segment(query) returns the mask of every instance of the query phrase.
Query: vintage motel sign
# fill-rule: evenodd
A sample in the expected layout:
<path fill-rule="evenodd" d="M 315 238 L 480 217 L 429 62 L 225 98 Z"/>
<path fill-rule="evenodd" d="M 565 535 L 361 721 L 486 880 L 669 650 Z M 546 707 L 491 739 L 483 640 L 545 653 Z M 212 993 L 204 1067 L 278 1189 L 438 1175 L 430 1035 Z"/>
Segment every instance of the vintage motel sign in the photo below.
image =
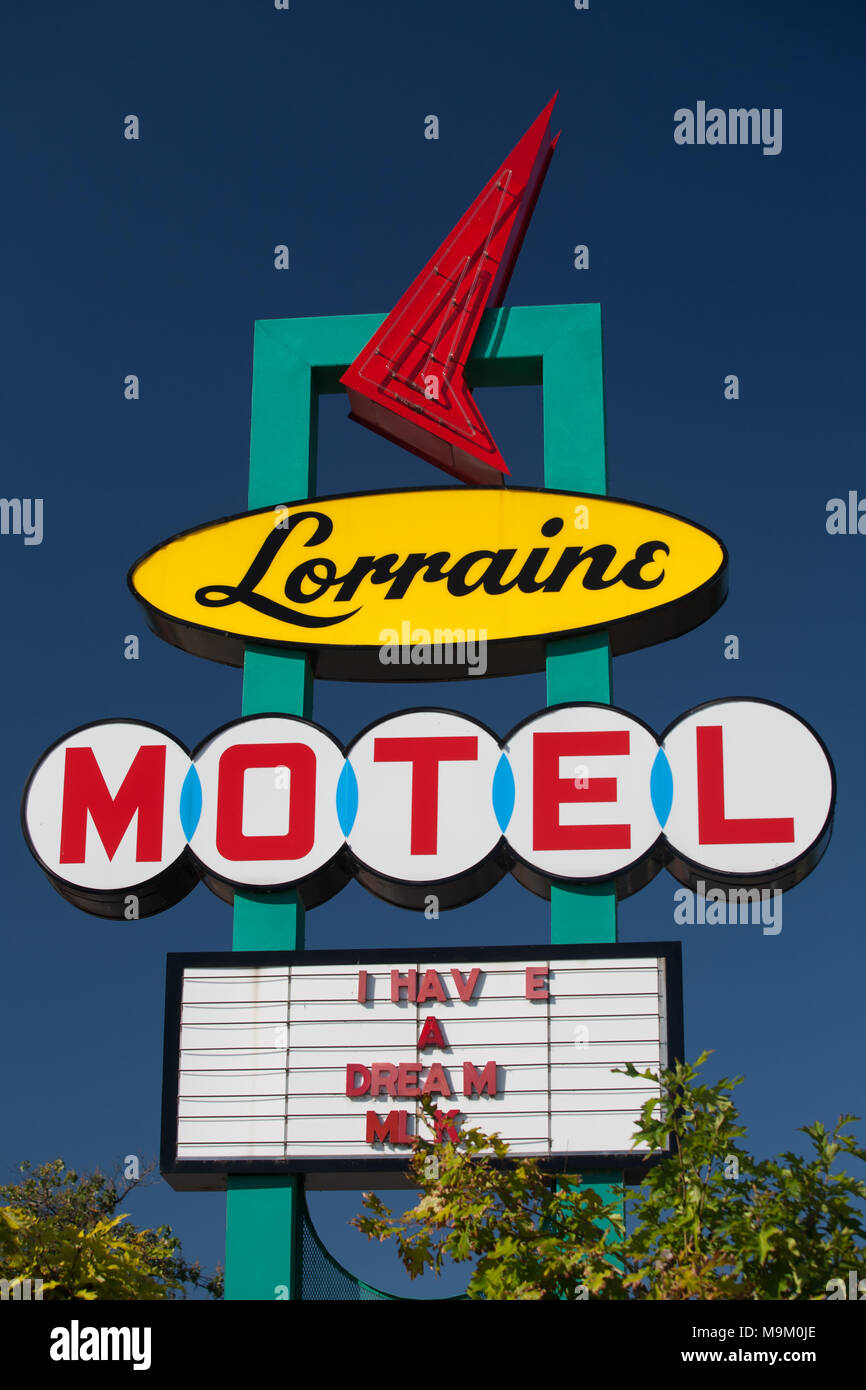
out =
<path fill-rule="evenodd" d="M 713 534 L 677 516 L 607 497 L 598 306 L 519 307 L 487 318 L 474 364 L 492 384 L 544 382 L 546 490 L 502 487 L 506 465 L 465 384 L 485 308 L 500 304 L 556 140 L 549 133 L 551 102 L 389 315 L 269 323 L 255 347 L 249 513 L 197 527 L 156 547 L 134 565 L 128 581 L 157 635 L 194 654 L 244 667 L 245 717 L 216 730 L 191 752 L 164 730 L 118 718 L 79 728 L 53 745 L 34 767 L 21 804 L 26 841 L 55 888 L 77 906 L 103 917 L 147 916 L 178 900 L 200 879 L 235 907 L 233 955 L 169 959 L 162 1169 L 176 1186 L 225 1186 L 228 1193 L 227 1298 L 272 1298 L 275 1285 L 296 1291 L 299 1172 L 333 1184 L 404 1170 L 424 1094 L 437 1099 L 437 1138 L 457 1138 L 462 1115 L 500 1129 L 515 1152 L 592 1170 L 602 1187 L 633 1165 L 629 1144 L 643 1091 L 610 1070 L 628 1060 L 658 1071 L 682 1052 L 678 946 L 616 946 L 615 899 L 638 888 L 663 866 L 700 892 L 719 884 L 787 889 L 812 869 L 828 843 L 834 803 L 834 770 L 820 738 L 792 712 L 756 699 L 714 701 L 680 717 L 661 735 L 608 703 L 609 656 L 678 636 L 714 613 L 726 595 L 726 551 Z M 551 897 L 551 937 L 591 945 L 503 950 L 324 956 L 302 952 L 305 909 L 333 895 L 353 876 L 382 898 L 417 910 L 432 891 L 443 908 L 469 901 L 510 871 L 531 890 Z M 418 708 L 377 721 L 345 747 L 311 720 L 311 676 L 344 679 L 445 679 L 482 672 L 445 661 L 445 651 L 472 640 L 490 649 L 485 675 L 547 669 L 549 709 L 531 715 L 504 737 L 454 711 Z M 314 490 L 316 401 L 343 383 L 355 418 L 473 486 L 303 499 Z M 414 651 L 410 664 L 383 659 L 395 646 Z"/>

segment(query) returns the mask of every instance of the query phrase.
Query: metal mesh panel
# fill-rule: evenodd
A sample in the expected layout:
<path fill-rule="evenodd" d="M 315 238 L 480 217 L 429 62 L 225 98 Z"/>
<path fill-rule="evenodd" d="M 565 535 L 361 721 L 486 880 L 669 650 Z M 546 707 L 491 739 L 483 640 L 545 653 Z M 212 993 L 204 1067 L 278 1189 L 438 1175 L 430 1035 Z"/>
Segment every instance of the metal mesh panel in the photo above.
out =
<path fill-rule="evenodd" d="M 301 1301 L 335 1300 L 340 1301 L 409 1301 L 397 1295 L 391 1295 L 369 1286 L 347 1271 L 324 1247 L 314 1227 L 304 1195 L 302 1199 L 301 1239 L 299 1282 Z M 467 1295 L 451 1296 L 443 1301 L 464 1301 Z"/>
<path fill-rule="evenodd" d="M 300 1279 L 300 1300 L 307 1300 L 371 1300 L 400 1301 L 398 1296 L 390 1295 L 370 1287 L 348 1272 L 326 1249 L 319 1238 L 304 1199 L 301 1226 Z"/>

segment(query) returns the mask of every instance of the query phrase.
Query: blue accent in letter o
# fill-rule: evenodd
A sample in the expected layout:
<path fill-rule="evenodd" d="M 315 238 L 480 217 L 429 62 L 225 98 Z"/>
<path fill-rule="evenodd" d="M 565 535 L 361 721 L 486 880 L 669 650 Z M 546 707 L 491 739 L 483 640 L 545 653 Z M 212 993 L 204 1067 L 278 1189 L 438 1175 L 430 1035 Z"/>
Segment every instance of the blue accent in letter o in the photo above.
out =
<path fill-rule="evenodd" d="M 195 766 L 191 765 L 185 777 L 181 792 L 179 812 L 181 825 L 187 840 L 191 840 L 195 832 L 200 818 L 202 807 L 202 794 L 201 783 Z"/>
<path fill-rule="evenodd" d="M 339 824 L 343 835 L 348 837 L 355 822 L 358 806 L 358 786 L 356 776 L 350 762 L 346 759 L 338 780 L 336 795 L 336 807 Z"/>
<path fill-rule="evenodd" d="M 494 813 L 501 831 L 505 832 L 512 815 L 515 801 L 515 785 L 513 773 L 507 757 L 504 752 L 500 758 L 495 770 L 492 786 L 492 797 Z"/>
<path fill-rule="evenodd" d="M 671 768 L 664 751 L 660 748 L 653 764 L 650 779 L 650 792 L 653 808 L 660 825 L 664 826 L 670 813 L 673 797 L 673 781 Z"/>

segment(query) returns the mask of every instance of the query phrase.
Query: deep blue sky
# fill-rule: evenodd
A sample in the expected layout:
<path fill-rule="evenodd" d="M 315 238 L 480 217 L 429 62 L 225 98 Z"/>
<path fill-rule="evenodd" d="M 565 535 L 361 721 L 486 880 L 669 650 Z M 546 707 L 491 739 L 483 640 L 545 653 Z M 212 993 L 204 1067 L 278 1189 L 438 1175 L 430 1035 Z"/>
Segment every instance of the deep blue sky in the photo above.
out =
<path fill-rule="evenodd" d="M 715 1072 L 746 1074 L 741 1101 L 757 1151 L 796 1147 L 798 1125 L 864 1109 L 862 1072 L 863 600 L 866 536 L 828 536 L 826 500 L 866 486 L 863 445 L 863 11 L 858 3 L 595 0 L 581 13 L 567 0 L 420 3 L 294 0 L 286 13 L 264 0 L 138 6 L 12 2 L 0 21 L 4 157 L 3 496 L 44 498 L 44 543 L 1 535 L 5 730 L 0 825 L 6 916 L 0 980 L 4 1034 L 0 1174 L 59 1155 L 83 1170 L 158 1151 L 165 951 L 230 948 L 231 912 L 202 886 L 172 911 L 138 924 L 105 924 L 63 903 L 31 860 L 17 825 L 20 792 L 31 765 L 52 740 L 82 722 L 124 714 L 167 727 L 190 745 L 240 711 L 240 673 L 182 654 L 149 634 L 124 581 L 130 563 L 158 540 L 246 505 L 253 320 L 388 310 L 555 89 L 562 135 L 508 294 L 510 304 L 602 303 L 610 492 L 683 514 L 721 535 L 731 552 L 731 596 L 722 611 L 690 636 L 614 662 L 615 702 L 659 729 L 694 704 L 736 692 L 787 703 L 822 733 L 837 764 L 838 799 L 835 835 L 819 869 L 785 898 L 782 934 L 765 938 L 757 926 L 676 927 L 673 881 L 666 873 L 620 908 L 621 940 L 683 938 L 687 1054 L 713 1047 Z M 355 884 L 306 920 L 310 947 L 543 942 L 547 907 L 509 880 L 483 899 L 432 924 L 378 902 Z M 445 482 L 426 465 L 347 421 L 344 398 L 328 398 L 321 413 L 320 492 Z M 783 152 L 770 158 L 754 147 L 678 147 L 673 138 L 675 109 L 707 105 L 783 108 Z M 131 1204 L 138 1221 L 170 1223 L 205 1266 L 224 1257 L 224 1198 L 174 1193 L 160 1181 Z M 518 483 L 541 483 L 540 391 L 483 392 L 482 406 Z M 545 702 L 541 676 L 438 686 L 437 700 L 478 715 L 500 733 Z M 426 701 L 417 687 L 318 685 L 313 716 L 344 739 L 387 710 Z M 313 1198 L 319 1230 L 336 1255 L 370 1282 L 404 1288 L 396 1262 L 345 1227 L 357 1200 Z M 123 376 L 141 376 L 141 401 L 123 400 Z M 291 270 L 273 269 L 274 244 L 290 245 Z M 123 637 L 141 636 L 140 661 L 123 660 Z M 575 243 L 590 245 L 590 271 L 573 269 Z M 739 374 L 741 400 L 723 399 L 725 374 Z M 740 661 L 723 659 L 724 635 L 740 636 Z M 140 141 L 122 138 L 126 114 L 140 116 Z M 439 115 L 440 140 L 424 140 L 424 117 Z"/>

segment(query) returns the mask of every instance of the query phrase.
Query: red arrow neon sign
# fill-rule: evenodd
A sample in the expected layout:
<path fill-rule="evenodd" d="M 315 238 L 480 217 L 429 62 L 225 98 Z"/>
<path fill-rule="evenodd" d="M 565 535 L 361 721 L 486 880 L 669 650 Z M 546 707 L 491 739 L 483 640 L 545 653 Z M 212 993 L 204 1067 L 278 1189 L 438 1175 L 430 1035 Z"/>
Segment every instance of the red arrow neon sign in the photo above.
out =
<path fill-rule="evenodd" d="M 342 377 L 349 397 L 351 417 L 467 483 L 501 483 L 508 469 L 465 383 L 466 364 L 484 309 L 501 305 L 558 136 L 548 133 L 555 95 L 493 176 Z"/>

